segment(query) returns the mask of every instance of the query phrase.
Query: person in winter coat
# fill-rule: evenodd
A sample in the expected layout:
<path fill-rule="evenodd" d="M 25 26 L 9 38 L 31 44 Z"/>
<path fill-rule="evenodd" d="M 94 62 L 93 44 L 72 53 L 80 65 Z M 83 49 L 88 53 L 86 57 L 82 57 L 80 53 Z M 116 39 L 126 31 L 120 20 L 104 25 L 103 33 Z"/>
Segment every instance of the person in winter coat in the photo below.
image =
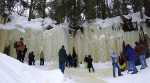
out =
<path fill-rule="evenodd" d="M 126 48 L 127 58 L 128 68 L 128 72 L 132 71 L 131 72 L 131 74 L 136 74 L 138 71 L 135 65 L 136 55 L 136 53 L 134 49 L 128 44 L 127 44 Z"/>
<path fill-rule="evenodd" d="M 84 61 L 87 65 L 88 59 L 88 55 L 85 55 L 84 60 Z M 88 65 L 85 66 L 88 68 Z"/>
<path fill-rule="evenodd" d="M 136 53 L 140 61 L 141 67 L 141 69 L 145 69 L 147 66 L 145 56 L 146 51 L 145 53 L 145 48 L 143 44 L 139 42 L 135 42 L 136 45 L 135 48 Z"/>
<path fill-rule="evenodd" d="M 63 74 L 65 69 L 65 64 L 67 57 L 66 51 L 64 45 L 63 45 L 59 51 L 58 56 L 59 54 L 59 69 L 60 69 Z"/>
<path fill-rule="evenodd" d="M 125 56 L 123 52 L 121 52 L 119 58 L 119 63 L 121 71 L 125 71 L 127 67 L 127 62 Z"/>
<path fill-rule="evenodd" d="M 9 56 L 10 56 L 10 45 L 6 46 L 5 45 L 3 53 Z"/>
<path fill-rule="evenodd" d="M 148 42 L 145 38 L 145 40 L 139 42 L 144 46 L 144 53 L 143 51 L 144 54 L 143 59 L 146 66 L 147 67 L 148 66 L 146 62 L 146 58 L 150 57 L 149 56 L 149 52 L 148 54 L 149 48 Z"/>
<path fill-rule="evenodd" d="M 44 55 L 43 51 L 41 51 L 40 56 L 40 65 L 44 65 Z"/>
<path fill-rule="evenodd" d="M 14 48 L 16 48 L 17 58 L 19 61 L 24 62 L 24 58 L 27 51 L 26 45 L 24 44 L 24 40 L 21 36 L 20 41 L 16 41 L 14 45 Z"/>
<path fill-rule="evenodd" d="M 111 56 L 113 69 L 113 77 L 116 77 L 116 67 L 118 71 L 118 76 L 122 76 L 120 68 L 118 64 L 118 56 L 114 51 Z"/>
<path fill-rule="evenodd" d="M 87 62 L 88 56 L 86 55 L 84 58 L 84 62 L 88 63 Z"/>
<path fill-rule="evenodd" d="M 72 67 L 73 65 L 73 59 L 70 53 L 67 57 L 68 61 L 68 67 Z"/>
<path fill-rule="evenodd" d="M 92 57 L 90 56 L 92 55 L 88 55 L 87 60 L 87 67 L 90 73 L 91 71 L 91 67 L 92 69 L 93 73 L 94 72 L 94 68 L 92 63 L 93 61 Z"/>
<path fill-rule="evenodd" d="M 28 60 L 28 64 L 31 65 L 35 65 L 35 58 L 34 60 L 35 56 L 33 51 L 29 53 Z"/>
<path fill-rule="evenodd" d="M 73 59 L 73 66 L 76 67 L 78 66 L 78 55 L 77 55 L 74 47 L 73 46 L 73 51 L 72 55 Z"/>

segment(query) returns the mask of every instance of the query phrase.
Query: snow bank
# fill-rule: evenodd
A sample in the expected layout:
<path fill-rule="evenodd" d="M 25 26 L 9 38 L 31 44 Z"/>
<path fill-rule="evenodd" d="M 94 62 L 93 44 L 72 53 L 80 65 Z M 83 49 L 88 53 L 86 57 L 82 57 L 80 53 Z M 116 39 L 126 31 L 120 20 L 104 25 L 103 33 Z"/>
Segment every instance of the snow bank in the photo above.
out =
<path fill-rule="evenodd" d="M 30 21 L 28 21 L 28 18 L 24 16 L 21 16 L 16 14 L 12 14 L 10 17 L 11 20 L 12 21 L 6 24 L 0 24 L 0 29 L 12 29 L 16 28 L 22 31 L 23 31 L 22 28 L 24 29 L 25 28 L 39 29 L 38 30 L 44 29 L 48 26 L 51 25 L 52 27 L 56 27 L 56 21 L 55 21 L 50 18 L 47 18 L 49 17 L 43 19 L 43 18 L 30 19 L 32 20 Z M 114 25 L 118 25 L 118 24 L 122 23 L 122 18 L 121 20 L 120 16 L 115 16 L 117 17 L 107 18 L 103 20 L 104 19 L 98 19 L 98 18 L 92 21 L 92 25 L 93 24 L 102 28 L 106 28 L 111 27 Z M 132 22 L 136 22 L 141 23 L 139 22 L 144 21 L 140 18 L 140 14 L 139 12 L 137 13 L 132 13 L 128 15 L 124 15 L 125 17 L 130 18 L 132 17 Z M 90 23 L 85 23 L 84 22 L 83 27 L 87 27 L 89 24 Z M 65 24 L 68 25 L 68 22 Z"/>
<path fill-rule="evenodd" d="M 139 11 L 138 13 L 132 13 L 128 15 L 124 16 L 127 18 L 132 18 L 132 22 L 136 22 L 139 23 L 145 20 L 140 18 L 142 17 L 141 16 Z"/>
<path fill-rule="evenodd" d="M 33 67 L 31 67 L 25 64 L 21 63 L 18 61 L 12 58 L 1 53 L 0 54 L 0 67 L 1 65 L 0 72 L 0 83 L 74 83 L 74 81 L 67 79 L 69 78 L 64 77 L 64 76 L 60 71 L 60 70 L 45 71 L 43 70 L 37 69 Z"/>
<path fill-rule="evenodd" d="M 125 72 L 124 72 L 123 76 L 115 78 L 111 77 L 105 79 L 106 82 L 109 83 L 149 83 L 150 79 L 149 80 L 150 74 L 150 67 L 147 68 L 142 70 L 139 69 L 141 68 L 138 68 L 139 70 L 140 71 L 136 74 L 128 74 Z M 147 61 L 148 65 L 150 65 L 150 59 L 148 60 Z"/>
<path fill-rule="evenodd" d="M 28 21 L 28 18 L 24 16 L 22 16 L 15 14 L 11 14 L 13 15 L 9 16 L 11 20 L 11 22 L 4 24 L 0 24 L 0 29 L 15 29 L 15 28 L 19 29 L 17 28 L 21 29 L 30 28 L 38 30 L 40 30 L 44 29 L 49 25 L 53 27 L 55 27 L 55 21 L 51 20 L 53 19 L 47 18 L 43 18 L 45 19 L 39 18 L 35 19 L 31 19 L 31 21 Z"/>
<path fill-rule="evenodd" d="M 102 28 L 111 28 L 113 26 L 120 25 L 120 23 L 123 23 L 121 18 L 119 17 L 121 16 L 115 16 L 117 17 L 107 18 L 103 20 L 104 19 L 98 19 L 98 18 L 93 21 L 92 24 Z M 136 13 L 132 13 L 127 15 L 123 15 L 127 18 L 132 18 L 132 22 L 136 22 L 139 23 L 145 19 L 141 19 L 140 14 L 140 12 Z M 87 23 L 85 23 L 82 25 L 86 27 L 87 25 Z"/>
<path fill-rule="evenodd" d="M 95 19 L 95 20 L 94 24 L 102 28 L 106 28 L 110 27 L 110 29 L 112 25 L 121 23 L 122 21 L 120 17 L 118 16 L 116 17 L 110 18 L 104 19 L 106 20 L 99 19 Z"/>

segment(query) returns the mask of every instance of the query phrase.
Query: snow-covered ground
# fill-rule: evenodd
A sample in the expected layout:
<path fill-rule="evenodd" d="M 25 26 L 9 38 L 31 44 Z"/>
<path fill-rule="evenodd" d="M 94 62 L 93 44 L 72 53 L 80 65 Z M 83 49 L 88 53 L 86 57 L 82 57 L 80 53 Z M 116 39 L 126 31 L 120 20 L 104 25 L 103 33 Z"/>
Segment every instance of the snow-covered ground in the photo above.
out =
<path fill-rule="evenodd" d="M 150 81 L 150 66 L 149 68 L 150 63 L 150 59 L 147 60 L 148 66 L 148 68 L 141 70 L 140 71 L 140 66 L 137 67 L 139 72 L 136 74 L 127 74 L 126 70 L 124 73 L 123 71 L 123 76 L 119 77 L 113 78 L 112 71 L 112 66 L 110 62 L 106 63 L 98 63 L 94 64 L 95 70 L 97 70 L 93 73 L 88 73 L 88 70 L 82 67 L 75 69 L 67 69 L 66 71 L 66 75 L 72 78 L 76 81 L 78 82 L 76 83 L 149 83 Z"/>
<path fill-rule="evenodd" d="M 34 67 L 31 67 L 16 60 L 15 59 L 1 53 L 0 54 L 0 83 L 75 83 L 74 81 L 69 79 L 62 74 L 59 69 L 51 70 L 48 71 L 39 69 Z"/>
<path fill-rule="evenodd" d="M 28 66 L 27 64 L 21 63 L 13 58 L 12 58 L 1 53 L 0 54 L 0 83 L 144 83 L 149 83 L 150 79 L 149 80 L 150 74 L 150 66 L 149 68 L 150 63 L 150 59 L 147 60 L 148 66 L 149 67 L 143 70 L 140 70 L 140 66 L 138 66 L 138 68 L 139 72 L 136 74 L 127 74 L 127 72 L 123 72 L 123 76 L 114 78 L 112 76 L 112 69 L 111 62 L 103 63 L 96 63 L 94 64 L 95 70 L 94 74 L 92 71 L 90 74 L 86 68 L 85 64 L 81 64 L 80 67 L 76 68 L 66 68 L 64 76 L 58 69 L 53 69 L 51 65 L 54 65 L 47 62 L 45 66 L 39 66 L 37 62 L 36 66 Z"/>

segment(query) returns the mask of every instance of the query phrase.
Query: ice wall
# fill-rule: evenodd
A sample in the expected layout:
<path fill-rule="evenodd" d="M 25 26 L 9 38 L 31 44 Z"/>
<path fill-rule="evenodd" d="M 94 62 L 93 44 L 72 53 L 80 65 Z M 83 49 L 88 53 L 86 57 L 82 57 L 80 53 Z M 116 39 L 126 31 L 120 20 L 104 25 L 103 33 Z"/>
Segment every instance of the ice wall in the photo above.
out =
<path fill-rule="evenodd" d="M 49 30 L 39 30 L 29 29 L 25 29 L 25 32 L 17 29 L 9 30 L 0 30 L 0 52 L 3 52 L 5 46 L 9 44 L 10 44 L 11 48 L 11 56 L 16 57 L 16 53 L 13 45 L 16 40 L 19 40 L 20 37 L 24 37 L 28 50 L 28 52 L 33 51 L 35 52 L 36 58 L 37 59 L 39 59 L 39 55 L 42 48 L 43 49 L 46 59 L 46 60 L 53 61 L 57 61 L 58 57 L 58 50 L 60 49 L 61 45 L 65 45 L 66 49 L 67 49 L 67 53 L 71 53 L 72 55 L 72 49 L 74 46 L 79 58 L 79 62 L 83 61 L 83 60 L 86 54 L 87 55 L 91 54 L 94 59 L 94 61 L 99 62 L 97 61 L 102 61 L 102 62 L 106 61 L 110 59 L 110 52 L 113 50 L 117 52 L 119 54 L 122 49 L 122 44 L 123 40 L 127 43 L 132 44 L 130 45 L 134 46 L 134 42 L 138 40 L 139 38 L 139 31 L 125 32 L 124 32 L 120 29 L 117 28 L 120 26 L 116 26 L 116 29 L 114 30 L 110 27 L 100 29 L 100 28 L 93 24 L 90 24 L 86 27 L 84 27 L 84 33 L 81 33 L 79 30 L 74 38 L 72 35 L 68 35 L 64 28 L 60 27 L 62 26 Z M 150 29 L 143 25 L 144 29 L 144 32 L 148 34 L 150 37 Z"/>
<path fill-rule="evenodd" d="M 42 31 L 30 29 L 26 29 L 25 32 L 21 32 L 16 29 L 12 30 L 0 30 L 0 52 L 2 52 L 3 51 L 5 46 L 9 44 L 11 45 L 11 56 L 16 57 L 16 53 L 13 45 L 16 40 L 19 40 L 20 37 L 23 37 L 27 46 L 28 50 L 28 52 L 33 51 L 35 52 L 36 58 L 37 59 L 39 59 L 39 55 L 42 48 L 43 50 L 47 61 L 48 59 L 49 61 L 53 60 L 57 61 L 58 55 L 58 50 L 60 49 L 61 45 L 65 45 L 66 49 L 68 49 L 67 43 L 67 39 L 65 31 L 61 28 L 60 27 L 50 30 L 46 30 Z"/>
<path fill-rule="evenodd" d="M 68 43 L 71 49 L 69 49 L 69 52 L 72 52 L 72 47 L 75 47 L 79 58 L 79 62 L 83 61 L 83 60 L 86 54 L 87 55 L 91 54 L 96 62 L 101 61 L 103 62 L 109 60 L 110 58 L 110 54 L 112 51 L 113 50 L 117 52 L 119 55 L 122 50 L 122 46 L 123 40 L 124 40 L 126 44 L 131 44 L 134 48 L 134 42 L 139 40 L 139 31 L 126 32 L 122 31 L 123 30 L 118 28 L 121 26 L 117 25 L 115 26 L 115 30 L 112 30 L 112 27 L 103 28 L 101 29 L 95 25 L 91 24 L 90 24 L 86 27 L 84 27 L 84 33 L 80 33 L 82 32 L 78 31 L 75 37 L 69 37 L 69 43 Z M 142 25 L 144 29 L 144 32 L 148 34 L 150 37 L 150 30 L 148 27 L 147 29 L 145 25 Z"/>

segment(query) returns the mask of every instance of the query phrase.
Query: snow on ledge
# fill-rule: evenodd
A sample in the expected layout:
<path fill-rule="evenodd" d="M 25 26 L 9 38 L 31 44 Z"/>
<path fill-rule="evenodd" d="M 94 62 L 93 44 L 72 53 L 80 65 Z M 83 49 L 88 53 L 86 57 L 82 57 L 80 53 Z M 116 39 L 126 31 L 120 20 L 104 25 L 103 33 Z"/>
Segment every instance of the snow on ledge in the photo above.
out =
<path fill-rule="evenodd" d="M 43 18 L 45 19 L 39 18 L 35 19 L 31 19 L 31 21 L 28 21 L 28 18 L 26 17 L 15 14 L 13 14 L 9 16 L 11 20 L 11 22 L 4 24 L 0 24 L 0 29 L 7 29 L 5 30 L 16 29 L 16 28 L 19 29 L 17 28 L 24 29 L 29 28 L 37 30 L 41 30 L 45 29 L 48 25 L 52 25 L 50 26 L 55 27 L 55 23 L 57 23 L 55 21 L 49 18 Z"/>
<path fill-rule="evenodd" d="M 10 18 L 12 21 L 8 23 L 4 24 L 0 24 L 0 29 L 8 29 L 6 30 L 12 29 L 16 29 L 16 28 L 22 32 L 25 32 L 24 29 L 29 28 L 37 30 L 42 30 L 46 28 L 46 27 L 50 25 L 50 26 L 55 27 L 59 27 L 68 28 L 68 24 L 69 25 L 67 21 L 66 21 L 63 23 L 59 25 L 56 25 L 56 21 L 55 21 L 50 18 L 47 18 L 49 17 L 43 19 L 43 18 L 30 19 L 32 20 L 30 21 L 28 21 L 28 18 L 23 16 L 20 16 L 16 14 L 12 14 L 10 17 Z M 90 23 L 90 24 L 86 22 L 83 25 L 83 27 L 87 27 L 93 25 L 95 25 L 102 28 L 109 28 L 115 25 L 116 27 L 116 25 L 120 25 L 121 22 L 122 24 L 122 18 L 121 20 L 120 16 L 115 16 L 117 17 L 107 18 L 103 20 L 104 19 L 99 19 L 97 18 Z M 141 19 L 140 16 L 140 12 L 137 13 L 132 13 L 128 15 L 123 15 L 127 18 L 131 18 L 132 16 L 132 22 L 137 22 L 139 23 L 145 19 Z"/>
<path fill-rule="evenodd" d="M 115 17 L 103 19 L 95 18 L 97 19 L 93 20 L 91 24 L 89 25 L 87 22 L 82 25 L 85 27 L 92 25 L 96 25 L 97 27 L 106 28 L 112 28 L 112 26 L 120 25 L 120 23 L 123 23 L 121 18 L 119 17 L 121 16 L 117 16 Z M 136 12 L 138 13 L 132 13 L 127 15 L 123 15 L 127 18 L 132 18 L 132 22 L 135 22 L 139 23 L 143 21 L 145 19 L 141 19 L 140 14 L 140 12 Z"/>

